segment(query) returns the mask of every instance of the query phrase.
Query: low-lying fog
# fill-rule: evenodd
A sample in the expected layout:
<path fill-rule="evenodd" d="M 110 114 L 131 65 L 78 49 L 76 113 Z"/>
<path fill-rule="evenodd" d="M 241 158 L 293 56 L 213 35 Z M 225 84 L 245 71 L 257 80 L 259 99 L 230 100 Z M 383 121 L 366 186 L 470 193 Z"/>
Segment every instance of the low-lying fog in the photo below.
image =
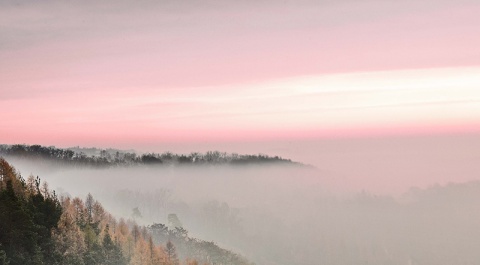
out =
<path fill-rule="evenodd" d="M 430 264 L 434 265 L 477 264 L 480 260 L 480 183 L 475 181 L 479 173 L 479 143 L 471 136 L 453 141 L 438 141 L 428 138 L 423 142 L 417 139 L 408 145 L 408 141 L 382 142 L 373 140 L 362 143 L 344 142 L 341 147 L 331 142 L 318 152 L 318 157 L 327 161 L 323 167 L 316 163 L 317 168 L 290 166 L 172 166 L 96 169 L 53 168 L 49 165 L 18 159 L 6 158 L 25 176 L 31 173 L 38 175 L 60 193 L 66 193 L 84 198 L 89 192 L 116 216 L 132 218 L 132 209 L 138 207 L 142 216 L 136 218 L 137 222 L 148 225 L 154 222 L 167 223 L 167 215 L 174 212 L 192 236 L 217 242 L 221 246 L 238 252 L 260 265 L 286 264 Z M 372 179 L 388 184 L 376 173 L 370 180 L 366 175 L 377 170 L 391 181 L 398 179 L 392 185 L 396 189 L 379 189 Z M 348 186 L 347 180 L 354 180 L 365 185 Z M 421 180 L 411 179 L 423 173 L 429 176 Z M 311 153 L 314 147 L 305 148 L 305 153 Z M 409 185 L 422 187 L 408 189 Z M 444 184 L 448 182 L 458 182 L 458 184 Z M 335 161 L 341 157 L 345 161 Z M 434 174 L 440 174 L 436 180 Z"/>
<path fill-rule="evenodd" d="M 164 144 L 156 146 L 151 145 L 142 147 L 146 152 L 154 148 L 189 154 L 193 150 L 203 152 L 214 149 L 225 150 L 230 152 L 255 154 L 260 153 L 280 156 L 304 163 L 313 165 L 319 169 L 321 174 L 330 184 L 329 189 L 335 192 L 354 192 L 366 190 L 376 194 L 389 195 L 399 195 L 409 190 L 412 186 L 425 188 L 435 184 L 447 184 L 451 182 L 463 182 L 478 179 L 480 170 L 480 134 L 476 133 L 466 134 L 408 136 L 401 136 L 359 138 L 317 139 L 298 141 L 267 141 L 214 144 L 208 143 Z"/>

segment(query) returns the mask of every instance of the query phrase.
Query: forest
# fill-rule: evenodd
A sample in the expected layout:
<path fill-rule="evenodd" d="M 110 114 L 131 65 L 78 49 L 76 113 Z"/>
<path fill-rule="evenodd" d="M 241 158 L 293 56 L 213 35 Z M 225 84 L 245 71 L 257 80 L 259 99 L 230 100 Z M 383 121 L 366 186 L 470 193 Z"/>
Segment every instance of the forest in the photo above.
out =
<path fill-rule="evenodd" d="M 158 153 L 148 153 L 139 155 L 132 151 L 125 151 L 113 149 L 81 148 L 77 147 L 62 149 L 51 146 L 47 147 L 39 145 L 26 145 L 22 144 L 10 145 L 4 145 L 0 144 L 0 155 L 6 156 L 45 160 L 47 161 L 60 163 L 65 165 L 99 167 L 124 166 L 147 165 L 177 164 L 186 165 L 213 165 L 224 164 L 235 165 L 266 164 L 277 163 L 301 165 L 300 163 L 296 162 L 276 156 L 270 156 L 262 154 L 252 155 L 229 154 L 224 152 L 214 151 L 209 151 L 205 153 L 193 152 L 187 155 L 183 154 L 175 154 L 170 152 Z"/>
<path fill-rule="evenodd" d="M 149 226 L 136 225 L 135 221 L 115 218 L 89 193 L 84 201 L 78 197 L 58 196 L 55 191 L 50 190 L 47 183 L 32 175 L 25 179 L 4 159 L 0 157 L 0 265 L 41 264 L 110 265 L 153 265 L 160 264 L 164 265 L 229 264 L 235 265 L 250 264 L 246 259 L 230 251 L 220 248 L 213 242 L 208 242 L 189 237 L 187 231 L 181 227 L 168 228 L 166 225 L 157 223 Z"/>

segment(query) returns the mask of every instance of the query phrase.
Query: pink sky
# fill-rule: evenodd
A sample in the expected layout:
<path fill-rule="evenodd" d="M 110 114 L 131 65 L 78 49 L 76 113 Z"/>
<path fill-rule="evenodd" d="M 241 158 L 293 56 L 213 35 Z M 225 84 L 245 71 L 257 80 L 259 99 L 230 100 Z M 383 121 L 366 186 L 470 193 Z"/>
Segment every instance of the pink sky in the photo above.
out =
<path fill-rule="evenodd" d="M 70 146 L 75 145 L 147 149 L 148 144 L 175 142 L 206 143 L 283 140 L 411 134 L 479 132 L 480 123 L 480 5 L 474 1 L 433 1 L 311 1 L 289 2 L 261 1 L 257 3 L 173 1 L 159 3 L 140 1 L 133 4 L 115 1 L 71 3 L 27 1 L 20 5 L 0 4 L 0 99 L 2 114 L 0 129 L 0 142 Z"/>

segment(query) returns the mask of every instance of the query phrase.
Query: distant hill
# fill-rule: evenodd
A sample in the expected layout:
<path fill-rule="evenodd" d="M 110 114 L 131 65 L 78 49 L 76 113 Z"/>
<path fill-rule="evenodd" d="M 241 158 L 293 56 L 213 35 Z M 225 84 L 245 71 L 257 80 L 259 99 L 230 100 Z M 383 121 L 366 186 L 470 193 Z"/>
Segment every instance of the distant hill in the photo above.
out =
<path fill-rule="evenodd" d="M 160 165 L 165 164 L 172 165 L 204 165 L 209 164 L 216 165 L 220 164 L 241 165 L 250 165 L 269 164 L 278 163 L 304 166 L 303 164 L 276 156 L 270 156 L 262 154 L 254 155 L 243 155 L 232 153 L 232 154 L 216 151 L 211 151 L 204 153 L 195 152 L 188 154 L 176 154 L 171 152 L 138 154 L 131 150 L 125 151 L 113 149 L 83 148 L 77 147 L 63 149 L 52 146 L 30 145 L 18 144 L 16 145 L 0 145 L 0 155 L 7 156 L 34 159 L 42 159 L 62 163 L 68 165 L 99 167 L 124 166 L 145 165 Z"/>

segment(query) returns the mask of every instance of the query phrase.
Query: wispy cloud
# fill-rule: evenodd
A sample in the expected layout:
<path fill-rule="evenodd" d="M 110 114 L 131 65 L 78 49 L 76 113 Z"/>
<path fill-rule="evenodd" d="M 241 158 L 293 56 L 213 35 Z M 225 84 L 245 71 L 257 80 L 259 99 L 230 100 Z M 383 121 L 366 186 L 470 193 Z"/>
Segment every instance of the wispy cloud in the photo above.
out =
<path fill-rule="evenodd" d="M 480 79 L 478 48 L 480 43 L 478 23 L 480 6 L 473 1 L 405 1 L 360 2 L 344 1 L 305 1 L 270 2 L 166 1 L 155 2 L 91 1 L 67 4 L 59 1 L 0 3 L 0 100 L 4 118 L 0 130 L 3 135 L 15 136 L 20 131 L 35 127 L 38 135 L 65 134 L 75 132 L 82 136 L 113 132 L 138 138 L 153 135 L 174 137 L 178 131 L 195 131 L 205 135 L 215 132 L 246 130 L 266 134 L 283 131 L 310 131 L 340 128 L 374 128 L 399 124 L 406 126 L 423 122 L 447 124 L 456 123 L 474 123 L 480 116 L 478 106 Z"/>

